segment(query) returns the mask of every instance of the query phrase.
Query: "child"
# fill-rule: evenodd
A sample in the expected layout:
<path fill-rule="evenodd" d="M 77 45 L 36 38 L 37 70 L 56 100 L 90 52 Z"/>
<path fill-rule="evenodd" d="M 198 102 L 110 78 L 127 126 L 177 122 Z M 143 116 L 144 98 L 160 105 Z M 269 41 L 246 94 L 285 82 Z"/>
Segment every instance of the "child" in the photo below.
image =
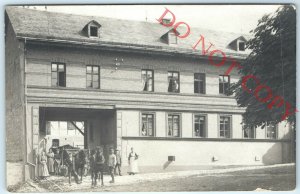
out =
<path fill-rule="evenodd" d="M 108 165 L 110 174 L 112 178 L 112 181 L 111 179 L 110 183 L 114 183 L 114 170 L 117 163 L 116 155 L 114 153 L 114 149 L 112 148 L 111 147 L 109 156 L 108 161 Z"/>
<path fill-rule="evenodd" d="M 116 165 L 114 170 L 114 174 L 117 175 L 117 172 L 116 172 L 118 169 L 119 176 L 122 176 L 121 172 L 121 168 L 120 170 L 122 163 L 122 161 L 121 156 L 119 152 L 120 151 L 116 149 L 115 151 L 116 159 Z"/>

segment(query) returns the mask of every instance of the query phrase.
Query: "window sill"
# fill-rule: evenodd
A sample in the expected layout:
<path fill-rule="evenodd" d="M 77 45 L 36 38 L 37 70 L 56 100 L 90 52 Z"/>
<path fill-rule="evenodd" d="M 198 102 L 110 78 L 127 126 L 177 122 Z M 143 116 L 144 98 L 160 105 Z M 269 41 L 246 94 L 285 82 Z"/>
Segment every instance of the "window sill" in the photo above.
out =
<path fill-rule="evenodd" d="M 122 137 L 122 139 L 127 140 L 146 140 L 169 141 L 207 141 L 226 142 L 290 142 L 290 139 L 252 139 L 234 138 L 203 138 L 185 137 L 154 137 L 146 136 L 148 137 L 138 136 L 129 136 L 125 137 Z"/>

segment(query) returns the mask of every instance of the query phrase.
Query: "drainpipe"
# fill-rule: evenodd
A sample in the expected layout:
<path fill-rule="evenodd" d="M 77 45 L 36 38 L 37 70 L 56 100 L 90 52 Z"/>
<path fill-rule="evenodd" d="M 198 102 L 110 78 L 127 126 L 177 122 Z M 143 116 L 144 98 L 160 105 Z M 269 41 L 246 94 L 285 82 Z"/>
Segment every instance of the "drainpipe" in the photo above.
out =
<path fill-rule="evenodd" d="M 23 72 L 24 70 L 23 74 L 24 90 L 24 148 L 24 175 L 23 179 L 25 182 L 26 178 L 26 170 L 25 168 L 28 163 L 27 150 L 27 117 L 26 112 L 27 114 L 27 91 L 26 74 L 26 41 L 26 37 L 24 40 L 23 56 L 24 54 L 23 65 L 23 69 L 24 67 Z"/>

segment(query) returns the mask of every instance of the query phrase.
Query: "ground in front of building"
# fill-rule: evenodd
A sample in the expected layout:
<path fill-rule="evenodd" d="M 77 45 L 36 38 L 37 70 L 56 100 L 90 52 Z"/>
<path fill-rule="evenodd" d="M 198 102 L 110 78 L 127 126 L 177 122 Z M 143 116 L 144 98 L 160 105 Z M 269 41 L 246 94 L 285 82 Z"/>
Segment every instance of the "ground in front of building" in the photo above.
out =
<path fill-rule="evenodd" d="M 294 190 L 296 183 L 295 165 L 287 165 L 289 166 L 284 166 L 260 168 L 250 170 L 246 168 L 242 169 L 225 172 L 226 171 L 217 171 L 201 173 L 200 174 L 180 172 L 177 174 L 173 172 L 161 173 L 142 174 L 133 176 L 125 175 L 121 177 L 117 176 L 115 184 L 109 184 L 110 178 L 108 175 L 104 177 L 105 183 L 105 187 L 98 186 L 95 188 L 91 188 L 91 180 L 89 176 L 83 178 L 82 184 L 76 184 L 72 179 L 72 185 L 70 186 L 66 177 L 52 177 L 45 181 L 41 181 L 37 183 L 28 183 L 13 191 L 20 192 L 46 192 L 64 192 L 77 191 L 84 192 L 91 191 L 95 192 L 104 191 L 117 192 L 126 191 L 130 192 L 141 191 L 219 191 L 245 191 L 264 190 L 281 191 Z"/>

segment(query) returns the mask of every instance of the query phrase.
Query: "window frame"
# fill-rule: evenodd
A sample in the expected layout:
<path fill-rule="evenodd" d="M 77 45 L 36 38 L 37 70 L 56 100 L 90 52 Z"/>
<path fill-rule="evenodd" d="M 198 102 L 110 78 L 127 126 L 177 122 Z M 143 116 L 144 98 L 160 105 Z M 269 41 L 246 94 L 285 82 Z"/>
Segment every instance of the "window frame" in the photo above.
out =
<path fill-rule="evenodd" d="M 202 94 L 206 94 L 206 74 L 204 73 L 194 73 L 194 94 Z M 200 75 L 200 78 L 202 75 L 204 79 L 202 80 L 203 86 L 203 91 L 202 93 L 200 92 L 196 92 L 195 90 L 196 82 L 199 83 L 197 85 L 202 82 L 201 81 L 199 78 L 197 81 L 196 80 L 196 75 Z"/>
<path fill-rule="evenodd" d="M 275 138 L 268 138 L 267 136 L 268 132 L 267 128 L 268 130 L 268 126 L 266 123 L 265 132 L 265 139 L 271 140 L 275 140 L 278 139 L 278 124 L 275 124 L 275 131 L 276 135 Z"/>
<path fill-rule="evenodd" d="M 155 112 L 146 112 L 142 111 L 144 112 L 140 112 L 140 126 L 139 133 L 140 137 L 156 137 L 156 116 Z M 152 122 L 153 130 L 153 134 L 152 136 L 148 135 L 142 135 L 143 119 L 143 115 L 152 115 L 153 117 L 153 124 Z"/>
<path fill-rule="evenodd" d="M 58 62 L 51 62 L 51 86 L 54 87 L 66 87 L 66 63 Z M 63 65 L 64 67 L 64 86 L 60 86 L 59 83 L 59 73 L 58 68 L 59 70 L 59 65 Z M 54 73 L 56 73 L 56 85 L 53 85 L 52 82 L 53 78 L 52 78 Z M 53 65 L 56 65 L 56 71 L 53 71 L 52 68 Z"/>
<path fill-rule="evenodd" d="M 247 49 L 245 48 L 246 44 L 245 41 L 237 41 L 237 50 L 240 51 L 244 51 Z M 243 49 L 240 49 L 240 44 L 243 44 Z"/>
<path fill-rule="evenodd" d="M 166 116 L 166 137 L 169 138 L 181 138 L 182 136 L 182 117 L 181 113 L 167 113 Z M 172 135 L 170 136 L 168 135 L 169 125 L 169 116 L 178 116 L 179 122 L 178 126 L 179 128 L 179 135 L 177 136 L 173 136 L 173 126 L 172 129 Z M 172 123 L 173 125 L 173 120 L 175 119 L 172 119 Z"/>
<path fill-rule="evenodd" d="M 207 135 L 208 129 L 207 131 L 208 127 L 208 119 L 207 114 L 199 113 L 194 113 L 193 116 L 193 125 L 192 129 L 193 127 L 192 136 L 194 138 L 206 138 L 209 136 Z M 204 137 L 196 136 L 195 133 L 195 117 L 197 116 L 203 116 L 205 118 L 204 133 Z"/>
<path fill-rule="evenodd" d="M 89 37 L 95 37 L 95 38 L 99 37 L 99 28 L 97 26 L 93 25 L 90 24 L 89 27 Z M 97 36 L 92 35 L 92 28 L 94 28 L 95 29 L 97 34 L 95 35 Z"/>
<path fill-rule="evenodd" d="M 143 82 L 143 76 L 142 72 L 145 71 L 146 71 L 146 76 L 149 70 L 150 71 L 152 72 L 152 90 L 150 91 L 146 90 L 145 91 L 143 87 L 142 91 L 145 92 L 154 92 L 154 70 L 152 69 L 142 69 L 141 72 L 141 78 Z"/>
<path fill-rule="evenodd" d="M 176 34 L 177 33 L 173 31 L 175 30 L 172 30 L 168 32 L 168 44 L 171 45 L 177 45 L 178 44 L 178 40 Z M 175 38 L 175 41 L 173 42 L 169 41 L 173 38 Z"/>
<path fill-rule="evenodd" d="M 218 80 L 219 78 L 219 94 L 222 95 L 226 95 L 226 92 L 224 88 L 225 83 L 224 82 L 222 83 L 223 93 L 220 93 L 220 83 L 221 85 L 220 80 L 220 76 L 222 76 L 224 81 L 224 77 L 229 77 L 228 78 L 228 89 L 230 86 L 230 75 L 219 75 Z"/>
<path fill-rule="evenodd" d="M 232 139 L 232 115 L 225 114 L 221 114 L 219 115 L 218 116 L 218 138 L 227 139 Z M 220 127 L 221 123 L 221 117 L 226 117 L 230 118 L 230 123 L 229 121 L 230 126 L 229 131 L 229 137 L 221 137 L 221 125 Z"/>
<path fill-rule="evenodd" d="M 167 79 L 168 83 L 167 81 L 168 85 L 167 92 L 170 93 L 180 93 L 180 72 L 178 71 L 168 71 L 167 74 Z M 170 80 L 169 79 L 169 73 L 171 73 L 172 74 L 172 78 L 175 76 L 173 74 L 176 73 L 178 74 L 178 91 L 176 92 L 169 91 Z"/>
<path fill-rule="evenodd" d="M 89 89 L 100 89 L 100 67 L 99 65 L 86 65 L 86 88 Z M 98 67 L 98 73 L 97 71 L 98 79 L 98 88 L 95 88 L 93 87 L 94 83 L 93 79 L 94 75 L 93 70 L 94 67 Z M 92 86 L 90 87 L 87 86 L 88 82 L 88 74 L 91 75 L 91 80 Z M 87 68 L 89 66 L 91 67 L 91 73 L 88 73 Z"/>
<path fill-rule="evenodd" d="M 245 129 L 243 127 L 242 130 L 242 138 L 245 139 L 256 139 L 256 128 L 255 127 L 251 127 L 252 130 L 253 128 L 253 137 L 248 137 L 248 138 L 244 136 Z"/>

